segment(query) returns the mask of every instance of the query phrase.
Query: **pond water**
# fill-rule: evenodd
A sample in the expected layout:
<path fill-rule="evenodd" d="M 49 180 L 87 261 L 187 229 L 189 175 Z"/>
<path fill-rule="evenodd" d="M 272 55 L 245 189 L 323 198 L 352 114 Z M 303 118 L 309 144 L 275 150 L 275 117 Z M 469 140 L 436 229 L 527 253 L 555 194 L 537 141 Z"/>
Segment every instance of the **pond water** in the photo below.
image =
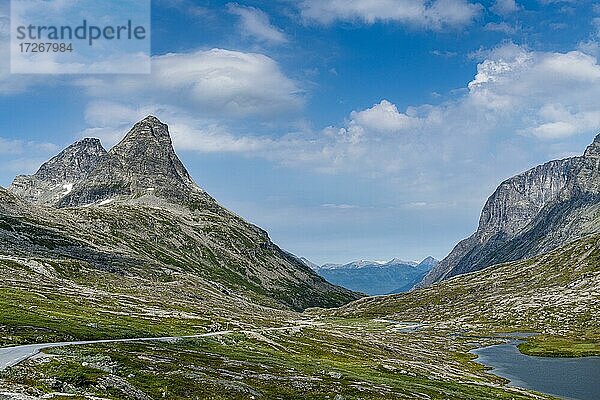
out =
<path fill-rule="evenodd" d="M 514 340 L 507 344 L 496 345 L 477 349 L 471 352 L 478 356 L 476 362 L 493 368 L 490 373 L 510 380 L 510 385 L 553 395 L 564 399 L 583 400 L 600 400 L 600 357 L 563 358 L 527 356 L 521 353 L 517 347 L 519 341 Z"/>

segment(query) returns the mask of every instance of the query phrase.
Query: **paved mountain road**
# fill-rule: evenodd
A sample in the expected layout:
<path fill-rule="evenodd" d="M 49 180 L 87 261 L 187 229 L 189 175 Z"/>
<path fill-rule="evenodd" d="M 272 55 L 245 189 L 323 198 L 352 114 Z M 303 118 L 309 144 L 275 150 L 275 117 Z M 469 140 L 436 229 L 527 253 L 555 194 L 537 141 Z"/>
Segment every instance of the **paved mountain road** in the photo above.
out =
<path fill-rule="evenodd" d="M 313 323 L 303 323 L 298 325 L 270 328 L 264 328 L 253 330 L 231 330 L 219 331 L 196 335 L 148 338 L 115 339 L 63 342 L 25 345 L 0 348 L 0 371 L 4 370 L 9 367 L 14 366 L 28 359 L 37 354 L 44 349 L 77 345 L 81 345 L 105 343 L 139 342 L 150 341 L 167 342 L 182 339 L 188 339 L 217 336 L 230 334 L 235 332 L 244 333 L 257 333 L 280 330 L 297 329 L 313 325 Z"/>

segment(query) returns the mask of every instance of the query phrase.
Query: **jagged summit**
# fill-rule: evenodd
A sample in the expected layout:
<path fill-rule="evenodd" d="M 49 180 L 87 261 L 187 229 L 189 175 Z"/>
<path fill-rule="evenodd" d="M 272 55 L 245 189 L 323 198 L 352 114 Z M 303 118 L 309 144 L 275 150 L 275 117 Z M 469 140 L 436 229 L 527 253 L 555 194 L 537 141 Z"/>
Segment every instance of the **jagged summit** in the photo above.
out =
<path fill-rule="evenodd" d="M 150 115 L 135 124 L 122 140 L 119 144 L 136 142 L 142 140 L 149 140 L 160 144 L 166 148 L 172 145 L 168 126 L 162 122 L 155 116 Z"/>
<path fill-rule="evenodd" d="M 40 167 L 39 171 L 33 176 L 18 176 L 8 190 L 31 202 L 42 205 L 64 207 L 91 205 L 123 198 L 135 199 L 153 197 L 177 203 L 185 203 L 189 201 L 192 194 L 202 194 L 205 199 L 209 198 L 195 183 L 174 151 L 168 127 L 155 116 L 148 116 L 134 125 L 121 141 L 107 152 L 102 146 L 99 139 L 86 138 L 74 143 Z"/>
<path fill-rule="evenodd" d="M 63 196 L 71 191 L 74 185 L 86 178 L 89 173 L 98 165 L 99 160 L 107 154 L 99 139 L 93 138 L 85 138 L 72 144 L 41 166 L 35 174 L 30 176 L 23 175 L 17 176 L 8 189 L 12 192 L 33 203 L 45 205 L 53 205 Z"/>
<path fill-rule="evenodd" d="M 99 158 L 106 154 L 106 151 L 98 138 L 85 138 L 76 142 L 69 146 L 56 156 L 41 166 L 35 175 L 39 178 L 57 181 L 62 180 L 75 180 L 79 179 L 94 168 Z"/>
<path fill-rule="evenodd" d="M 191 193 L 202 193 L 201 189 L 196 185 L 174 150 L 167 125 L 154 116 L 149 116 L 134 125 L 124 138 L 107 153 L 85 180 L 74 187 L 72 192 L 67 195 L 57 204 L 61 207 L 70 206 L 78 206 L 110 201 L 119 196 L 126 196 L 132 198 L 151 196 L 157 197 L 178 203 L 186 202 Z"/>
<path fill-rule="evenodd" d="M 584 156 L 587 157 L 600 157 L 600 134 L 598 134 L 595 138 L 593 142 L 589 145 L 585 151 Z"/>
<path fill-rule="evenodd" d="M 109 154 L 120 158 L 123 163 L 128 165 L 130 173 L 134 172 L 139 174 L 160 176 L 168 177 L 179 180 L 183 185 L 196 186 L 186 169 L 175 153 L 167 125 L 154 116 L 149 116 L 134 125 L 121 142 L 111 149 Z"/>
<path fill-rule="evenodd" d="M 428 267 L 432 268 L 436 266 L 439 262 L 438 260 L 431 256 L 428 256 L 420 262 L 417 266 L 418 267 Z"/>

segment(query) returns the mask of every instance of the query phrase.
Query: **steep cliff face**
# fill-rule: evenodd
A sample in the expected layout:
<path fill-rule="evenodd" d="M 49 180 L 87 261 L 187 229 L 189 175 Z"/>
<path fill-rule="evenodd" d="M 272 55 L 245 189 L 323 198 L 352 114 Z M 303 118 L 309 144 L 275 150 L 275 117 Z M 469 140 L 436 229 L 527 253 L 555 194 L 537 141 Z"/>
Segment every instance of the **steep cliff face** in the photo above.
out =
<path fill-rule="evenodd" d="M 584 153 L 585 158 L 586 157 L 600 157 L 600 134 L 595 137 L 595 139 L 592 144 L 589 145 Z"/>
<path fill-rule="evenodd" d="M 30 176 L 24 175 L 17 176 L 9 187 L 8 190 L 35 204 L 51 206 L 57 204 L 62 198 L 70 193 L 74 186 L 86 179 L 90 172 L 95 169 L 99 162 L 107 153 L 98 139 L 86 138 L 71 145 L 40 167 L 36 174 Z"/>
<path fill-rule="evenodd" d="M 548 251 L 589 234 L 600 232 L 600 135 L 598 135 L 582 156 L 549 162 L 507 180 L 502 183 L 487 201 L 482 211 L 477 231 L 470 237 L 458 243 L 449 255 L 422 280 L 418 287 L 426 286 L 457 275 L 479 270 L 494 264 L 526 258 Z"/>

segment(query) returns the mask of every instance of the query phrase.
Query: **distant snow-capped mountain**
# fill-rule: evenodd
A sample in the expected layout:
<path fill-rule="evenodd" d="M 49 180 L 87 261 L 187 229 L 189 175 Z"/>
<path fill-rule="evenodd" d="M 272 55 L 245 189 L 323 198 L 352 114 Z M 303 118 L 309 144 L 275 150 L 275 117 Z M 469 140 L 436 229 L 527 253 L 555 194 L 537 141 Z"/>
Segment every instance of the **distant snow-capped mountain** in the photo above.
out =
<path fill-rule="evenodd" d="M 434 257 L 428 257 L 420 262 L 410 261 L 394 258 L 388 261 L 359 260 L 344 264 L 327 263 L 320 266 L 304 258 L 300 258 L 302 262 L 330 282 L 349 289 L 371 295 L 380 295 L 407 291 L 424 277 L 438 262 Z"/>
<path fill-rule="evenodd" d="M 419 262 L 417 261 L 409 261 L 403 260 L 399 258 L 394 258 L 384 264 L 387 265 L 395 265 L 399 264 L 415 266 L 419 264 Z M 430 258 L 432 257 L 427 257 Z"/>

